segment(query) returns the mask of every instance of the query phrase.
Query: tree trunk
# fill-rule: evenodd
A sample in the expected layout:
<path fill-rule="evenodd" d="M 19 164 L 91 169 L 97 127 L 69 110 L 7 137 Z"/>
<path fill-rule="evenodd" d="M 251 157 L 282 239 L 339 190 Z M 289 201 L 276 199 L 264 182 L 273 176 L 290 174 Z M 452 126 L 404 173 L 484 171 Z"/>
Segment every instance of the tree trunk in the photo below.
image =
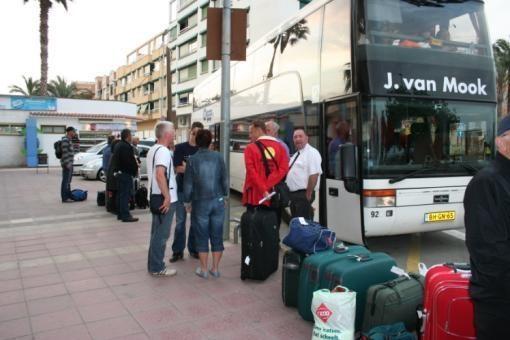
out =
<path fill-rule="evenodd" d="M 273 45 L 274 49 L 269 69 L 267 76 L 267 80 L 268 79 L 273 77 L 273 71 L 275 58 L 278 46 L 280 44 L 281 36 L 280 34 Z"/>
<path fill-rule="evenodd" d="M 40 6 L 40 51 L 41 65 L 40 88 L 40 96 L 47 96 L 48 67 L 48 21 L 49 11 L 51 4 L 51 0 L 39 0 Z"/>

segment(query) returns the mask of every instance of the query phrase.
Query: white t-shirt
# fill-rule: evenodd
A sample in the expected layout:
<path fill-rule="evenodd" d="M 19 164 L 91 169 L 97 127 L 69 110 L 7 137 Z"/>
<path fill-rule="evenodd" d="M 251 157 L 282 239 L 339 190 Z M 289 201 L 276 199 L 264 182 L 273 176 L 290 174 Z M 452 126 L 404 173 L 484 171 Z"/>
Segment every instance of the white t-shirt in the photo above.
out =
<path fill-rule="evenodd" d="M 169 188 L 171 203 L 178 201 L 177 194 L 177 186 L 171 153 L 171 151 L 166 147 L 160 144 L 156 144 L 151 147 L 147 155 L 147 169 L 149 187 L 148 190 L 149 197 L 152 189 L 152 194 L 161 194 L 161 191 L 155 178 L 154 174 L 156 166 L 163 166 L 166 168 L 167 174 L 169 181 Z"/>
<path fill-rule="evenodd" d="M 305 190 L 308 185 L 308 180 L 311 175 L 320 174 L 316 185 L 315 190 L 319 189 L 320 177 L 322 170 L 321 165 L 322 159 L 319 151 L 307 143 L 304 148 L 294 153 L 289 162 L 289 167 L 294 161 L 294 164 L 288 173 L 286 178 L 286 182 L 291 192 L 299 190 Z"/>

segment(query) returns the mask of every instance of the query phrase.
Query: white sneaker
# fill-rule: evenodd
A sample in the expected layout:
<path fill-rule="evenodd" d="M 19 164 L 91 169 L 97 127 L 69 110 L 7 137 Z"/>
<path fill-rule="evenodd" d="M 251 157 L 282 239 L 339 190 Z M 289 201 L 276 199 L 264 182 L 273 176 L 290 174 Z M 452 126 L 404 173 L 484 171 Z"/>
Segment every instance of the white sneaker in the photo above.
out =
<path fill-rule="evenodd" d="M 177 270 L 176 269 L 172 269 L 166 268 L 159 272 L 155 272 L 151 273 L 151 275 L 156 276 L 163 276 L 168 277 L 173 276 L 177 274 Z"/>

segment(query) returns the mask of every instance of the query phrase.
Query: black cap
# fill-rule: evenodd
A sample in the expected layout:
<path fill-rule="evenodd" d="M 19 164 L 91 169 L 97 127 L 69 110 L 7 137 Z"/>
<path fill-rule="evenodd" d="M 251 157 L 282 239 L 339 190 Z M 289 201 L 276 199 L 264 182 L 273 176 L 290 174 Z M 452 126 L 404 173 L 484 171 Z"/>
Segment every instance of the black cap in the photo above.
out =
<path fill-rule="evenodd" d="M 70 126 L 66 128 L 66 132 L 72 132 L 70 131 L 75 132 L 76 131 L 74 127 Z"/>
<path fill-rule="evenodd" d="M 499 136 L 503 135 L 506 131 L 510 130 L 510 115 L 508 115 L 503 118 L 500 121 L 498 125 L 497 134 L 497 136 Z"/>

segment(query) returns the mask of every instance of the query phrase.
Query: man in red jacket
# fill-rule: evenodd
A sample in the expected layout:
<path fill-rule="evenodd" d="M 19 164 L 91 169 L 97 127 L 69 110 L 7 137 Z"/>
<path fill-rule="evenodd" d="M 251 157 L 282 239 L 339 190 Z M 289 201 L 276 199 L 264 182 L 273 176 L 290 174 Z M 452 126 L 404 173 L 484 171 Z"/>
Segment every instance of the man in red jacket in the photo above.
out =
<path fill-rule="evenodd" d="M 249 126 L 249 134 L 251 143 L 247 146 L 244 152 L 246 175 L 243 192 L 242 204 L 248 207 L 258 206 L 260 200 L 267 196 L 272 192 L 275 185 L 284 179 L 288 171 L 288 157 L 285 150 L 277 139 L 266 135 L 265 122 L 256 120 Z M 266 171 L 261 151 L 255 142 L 260 142 L 264 147 L 265 157 L 268 163 L 270 171 L 269 176 L 266 176 Z M 262 205 L 269 206 L 271 201 L 267 199 Z"/>

